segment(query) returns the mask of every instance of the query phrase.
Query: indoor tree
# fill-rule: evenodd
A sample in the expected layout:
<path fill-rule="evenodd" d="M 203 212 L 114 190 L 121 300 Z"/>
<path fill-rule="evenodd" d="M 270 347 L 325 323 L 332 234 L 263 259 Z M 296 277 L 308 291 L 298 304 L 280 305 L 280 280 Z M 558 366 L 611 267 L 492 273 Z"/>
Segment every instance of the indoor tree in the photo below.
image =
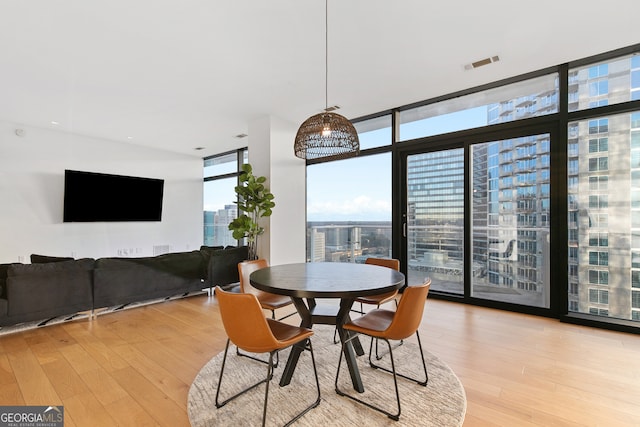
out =
<path fill-rule="evenodd" d="M 263 176 L 255 177 L 252 171 L 252 166 L 248 163 L 242 164 L 242 171 L 239 176 L 239 184 L 234 188 L 238 198 L 236 202 L 240 215 L 229 224 L 228 228 L 233 231 L 233 238 L 239 240 L 245 238 L 247 239 L 249 260 L 257 259 L 257 242 L 258 236 L 264 233 L 264 228 L 259 225 L 259 219 L 262 217 L 269 217 L 272 213 L 272 208 L 276 205 L 273 201 L 274 197 L 272 193 L 265 186 L 266 177 Z"/>

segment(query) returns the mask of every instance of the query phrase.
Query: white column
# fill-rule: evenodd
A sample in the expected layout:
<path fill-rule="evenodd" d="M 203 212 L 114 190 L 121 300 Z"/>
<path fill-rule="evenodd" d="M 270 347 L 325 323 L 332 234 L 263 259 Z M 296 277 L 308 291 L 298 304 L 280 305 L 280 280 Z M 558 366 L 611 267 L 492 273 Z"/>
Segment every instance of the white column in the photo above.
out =
<path fill-rule="evenodd" d="M 294 156 L 293 147 L 297 125 L 272 116 L 267 116 L 255 120 L 249 123 L 249 161 L 253 167 L 254 175 L 267 177 L 267 186 L 274 195 L 275 206 L 272 216 L 261 220 L 261 224 L 265 229 L 265 233 L 258 240 L 258 255 L 268 260 L 271 265 L 306 261 L 306 172 L 305 161 Z"/>

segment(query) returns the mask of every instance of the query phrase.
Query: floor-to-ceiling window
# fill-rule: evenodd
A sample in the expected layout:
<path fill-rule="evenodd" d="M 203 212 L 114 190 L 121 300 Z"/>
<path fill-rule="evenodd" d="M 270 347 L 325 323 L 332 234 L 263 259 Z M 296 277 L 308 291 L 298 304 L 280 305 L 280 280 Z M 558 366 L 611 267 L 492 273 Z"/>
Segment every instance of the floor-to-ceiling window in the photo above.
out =
<path fill-rule="evenodd" d="M 237 179 L 241 164 L 247 162 L 247 150 L 244 149 L 204 158 L 204 184 L 203 197 L 204 219 L 203 244 L 207 246 L 223 246 L 236 245 L 237 241 L 233 238 L 232 233 L 228 228 L 229 223 L 237 217 L 236 194 L 234 188 L 238 183 Z"/>
<path fill-rule="evenodd" d="M 391 144 L 391 121 L 388 115 L 361 122 L 356 126 L 364 155 L 355 158 L 332 162 L 319 163 L 307 166 L 307 261 L 312 262 L 326 261 L 333 262 L 364 262 L 367 257 L 391 257 L 391 210 L 391 152 L 377 153 L 375 148 Z"/>
<path fill-rule="evenodd" d="M 569 288 L 568 293 L 568 311 L 606 318 L 640 321 L 640 109 L 620 112 L 610 108 L 607 114 L 599 113 L 597 107 L 620 106 L 626 102 L 640 99 L 640 55 L 625 55 L 620 57 L 583 65 L 569 69 L 571 101 L 568 108 L 576 119 L 569 121 L 567 145 L 568 265 Z"/>
<path fill-rule="evenodd" d="M 432 294 L 463 301 L 596 323 L 626 329 L 640 328 L 640 44 L 478 88 L 391 110 L 373 119 L 353 120 L 364 143 L 361 157 L 333 162 L 308 162 L 307 214 L 308 226 L 307 256 L 310 261 L 324 260 L 358 262 L 372 249 L 400 259 L 409 284 L 420 281 L 427 275 L 433 276 Z M 391 243 L 363 248 L 361 229 L 353 225 L 362 220 L 359 208 L 364 200 L 379 200 L 381 196 L 392 203 L 386 216 Z M 366 197 L 354 194 L 354 187 L 360 190 Z"/>
<path fill-rule="evenodd" d="M 364 262 L 367 257 L 391 257 L 391 160 L 390 152 L 334 162 L 317 164 L 307 168 L 307 260 L 311 262 L 323 261 L 340 262 Z"/>

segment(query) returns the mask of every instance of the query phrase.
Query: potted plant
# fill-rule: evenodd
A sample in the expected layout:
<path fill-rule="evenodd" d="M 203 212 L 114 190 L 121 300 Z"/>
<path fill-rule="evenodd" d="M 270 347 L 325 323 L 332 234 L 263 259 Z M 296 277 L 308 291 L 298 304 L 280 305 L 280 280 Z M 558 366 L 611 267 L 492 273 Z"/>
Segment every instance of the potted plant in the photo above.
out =
<path fill-rule="evenodd" d="M 264 228 L 259 225 L 259 219 L 262 217 L 269 217 L 272 213 L 272 209 L 276 204 L 273 202 L 274 196 L 264 184 L 267 179 L 263 176 L 257 177 L 253 175 L 252 166 L 248 163 L 242 165 L 242 171 L 239 177 L 240 184 L 234 188 L 238 198 L 236 202 L 240 215 L 229 224 L 228 228 L 233 231 L 233 238 L 239 240 L 247 237 L 248 251 L 248 257 L 252 260 L 257 259 L 257 242 L 258 236 L 264 233 Z"/>

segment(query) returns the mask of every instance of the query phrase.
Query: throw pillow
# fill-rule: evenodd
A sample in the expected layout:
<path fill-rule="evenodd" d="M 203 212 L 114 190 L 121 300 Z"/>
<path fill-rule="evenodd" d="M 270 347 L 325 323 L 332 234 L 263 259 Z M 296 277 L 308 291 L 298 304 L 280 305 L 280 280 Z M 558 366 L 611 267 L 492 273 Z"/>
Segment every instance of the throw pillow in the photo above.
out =
<path fill-rule="evenodd" d="M 31 254 L 30 257 L 31 263 L 44 263 L 59 262 L 73 260 L 75 259 L 72 257 L 66 257 L 50 256 L 34 254 Z"/>

